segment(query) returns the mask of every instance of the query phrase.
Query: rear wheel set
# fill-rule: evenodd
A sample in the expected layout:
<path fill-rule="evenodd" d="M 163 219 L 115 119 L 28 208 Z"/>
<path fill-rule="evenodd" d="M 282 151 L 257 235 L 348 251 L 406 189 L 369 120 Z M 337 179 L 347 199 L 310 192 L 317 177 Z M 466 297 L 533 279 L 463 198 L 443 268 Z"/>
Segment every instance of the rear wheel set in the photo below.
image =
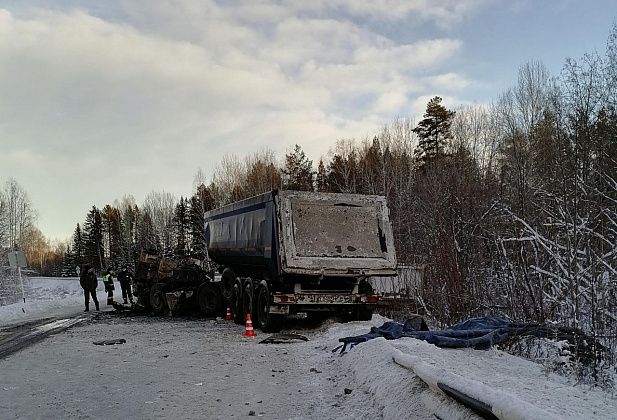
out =
<path fill-rule="evenodd" d="M 257 322 L 262 331 L 268 333 L 275 333 L 281 331 L 285 317 L 284 315 L 272 314 L 269 312 L 271 299 L 269 289 L 266 284 L 261 284 L 257 291 L 256 308 Z"/>
<path fill-rule="evenodd" d="M 243 283 L 237 280 L 233 288 L 232 301 L 234 321 L 239 324 L 245 323 L 247 313 L 250 313 L 254 325 L 265 333 L 279 332 L 282 328 L 285 319 L 285 315 L 272 314 L 269 312 L 271 299 L 269 288 L 265 282 L 257 283 L 250 279 L 246 279 Z"/>

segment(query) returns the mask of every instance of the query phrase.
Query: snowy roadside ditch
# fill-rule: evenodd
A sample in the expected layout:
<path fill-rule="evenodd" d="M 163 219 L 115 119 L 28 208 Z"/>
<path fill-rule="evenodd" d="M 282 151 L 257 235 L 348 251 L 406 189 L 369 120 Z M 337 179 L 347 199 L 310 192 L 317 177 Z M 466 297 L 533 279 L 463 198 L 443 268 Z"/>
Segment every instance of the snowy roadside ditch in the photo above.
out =
<path fill-rule="evenodd" d="M 84 296 L 78 278 L 54 278 L 34 277 L 28 278 L 24 277 L 24 289 L 26 302 L 21 301 L 21 288 L 19 292 L 19 298 L 8 304 L 0 305 L 0 326 L 18 322 L 27 321 L 45 317 L 72 315 L 83 311 L 84 305 Z M 98 292 L 102 291 L 102 286 L 99 286 Z"/>
<path fill-rule="evenodd" d="M 498 419 L 555 419 L 562 418 L 587 420 L 613 418 L 617 415 L 617 400 L 605 391 L 583 385 L 576 386 L 560 375 L 547 373 L 541 365 L 498 350 L 443 349 L 420 340 L 405 338 L 389 341 L 383 338 L 378 338 L 359 344 L 343 355 L 333 353 L 332 357 L 339 358 L 341 369 L 353 375 L 355 382 L 372 396 L 374 404 L 381 407 L 385 419 L 412 418 L 472 419 L 481 418 L 445 394 L 457 390 L 465 396 L 480 401 Z M 332 325 L 324 334 L 323 338 L 331 350 L 339 345 L 338 339 L 347 336 L 366 333 L 371 327 L 380 325 L 387 319 L 375 316 L 371 322 Z"/>

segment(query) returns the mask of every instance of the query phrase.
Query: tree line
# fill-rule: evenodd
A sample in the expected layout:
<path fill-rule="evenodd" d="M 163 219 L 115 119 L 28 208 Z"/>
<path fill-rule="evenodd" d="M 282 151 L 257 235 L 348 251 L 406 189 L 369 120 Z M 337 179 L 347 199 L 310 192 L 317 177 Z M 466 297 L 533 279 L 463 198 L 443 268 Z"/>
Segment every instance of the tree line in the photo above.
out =
<path fill-rule="evenodd" d="M 63 264 L 65 247 L 61 241 L 49 241 L 36 225 L 37 212 L 34 208 L 27 192 L 14 178 L 8 178 L 0 190 L 0 266 L 8 264 L 6 252 L 19 249 L 23 251 L 31 268 L 35 269 L 43 275 L 60 275 Z"/>

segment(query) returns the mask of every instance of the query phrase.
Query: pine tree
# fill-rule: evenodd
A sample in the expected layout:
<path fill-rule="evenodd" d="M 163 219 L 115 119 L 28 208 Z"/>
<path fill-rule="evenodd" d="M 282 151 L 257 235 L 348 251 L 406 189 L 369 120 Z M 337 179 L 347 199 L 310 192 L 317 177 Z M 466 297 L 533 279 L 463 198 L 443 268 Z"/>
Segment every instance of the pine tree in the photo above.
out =
<path fill-rule="evenodd" d="M 84 254 L 84 240 L 81 228 L 78 222 L 73 235 L 72 247 L 72 251 L 73 261 L 76 267 L 78 264 L 80 267 L 85 263 Z"/>
<path fill-rule="evenodd" d="M 203 235 L 204 225 L 204 219 L 203 217 L 204 213 L 202 203 L 197 194 L 190 198 L 188 211 L 189 223 L 189 234 L 191 255 L 195 258 L 202 260 L 205 258 L 206 252 L 206 246 Z"/>
<path fill-rule="evenodd" d="M 85 219 L 83 236 L 85 237 L 84 244 L 84 254 L 85 262 L 89 264 L 96 269 L 100 270 L 103 269 L 103 253 L 104 249 L 103 244 L 103 225 L 100 211 L 94 206 L 93 206 Z"/>
<path fill-rule="evenodd" d="M 312 169 L 312 161 L 308 159 L 300 146 L 296 144 L 293 152 L 286 155 L 285 162 L 285 166 L 282 171 L 284 175 L 283 188 L 286 189 L 302 191 L 313 191 L 313 177 L 314 173 Z"/>
<path fill-rule="evenodd" d="M 316 190 L 319 192 L 327 192 L 328 190 L 327 179 L 327 174 L 324 163 L 323 164 L 323 159 L 320 159 L 316 176 Z"/>
<path fill-rule="evenodd" d="M 189 219 L 188 214 L 187 202 L 182 196 L 179 202 L 176 206 L 174 214 L 173 227 L 175 235 L 175 239 L 174 256 L 178 258 L 184 257 L 187 255 L 188 243 Z"/>
<path fill-rule="evenodd" d="M 66 277 L 72 277 L 77 275 L 76 270 L 77 264 L 75 261 L 75 257 L 71 250 L 70 245 L 66 244 L 66 249 L 63 255 L 62 269 L 61 276 Z"/>
<path fill-rule="evenodd" d="M 444 155 L 444 149 L 446 142 L 452 138 L 450 130 L 452 122 L 455 112 L 447 109 L 441 104 L 442 98 L 437 95 L 428 102 L 423 118 L 413 130 L 419 137 L 419 141 L 418 146 L 415 152 L 416 156 L 422 161 L 423 165 Z"/>

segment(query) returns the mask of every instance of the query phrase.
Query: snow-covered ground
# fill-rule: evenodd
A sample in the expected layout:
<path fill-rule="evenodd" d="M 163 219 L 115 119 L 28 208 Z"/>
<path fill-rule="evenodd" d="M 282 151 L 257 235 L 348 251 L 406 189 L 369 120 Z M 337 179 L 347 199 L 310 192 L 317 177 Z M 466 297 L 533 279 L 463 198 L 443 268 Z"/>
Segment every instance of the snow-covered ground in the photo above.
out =
<path fill-rule="evenodd" d="M 53 316 L 68 316 L 84 310 L 84 295 L 78 278 L 66 278 L 24 277 L 25 304 L 20 298 L 18 302 L 8 305 L 0 306 L 0 326 L 18 322 Z M 102 282 L 98 283 L 97 294 L 98 298 L 104 307 L 105 296 Z M 92 309 L 95 306 L 91 302 Z"/>
<path fill-rule="evenodd" d="M 104 312 L 91 315 L 91 322 L 50 337 L 0 361 L 0 418 L 227 418 L 255 416 L 271 419 L 375 419 L 478 419 L 476 415 L 442 394 L 431 389 L 413 371 L 394 363 L 393 357 L 397 352 L 416 357 L 433 375 L 455 375 L 471 384 L 466 393 L 474 395 L 485 386 L 500 393 L 500 399 L 530 407 L 526 418 L 531 418 L 535 408 L 557 418 L 574 419 L 617 419 L 617 400 L 605 392 L 571 384 L 559 376 L 545 373 L 540 365 L 499 351 L 447 350 L 410 338 L 393 341 L 377 339 L 359 345 L 343 355 L 332 352 L 341 337 L 363 334 L 373 325 L 381 325 L 386 319 L 375 315 L 372 321 L 340 324 L 329 321 L 317 328 L 308 328 L 300 323 L 289 326 L 310 338 L 308 342 L 267 345 L 258 342 L 267 336 L 259 331 L 257 339 L 243 338 L 243 327 L 220 320 L 194 320 L 146 317 L 127 317 Z M 30 315 L 49 316 L 49 310 L 58 313 L 82 312 L 82 295 L 77 280 L 32 279 Z M 111 346 L 94 346 L 92 341 L 125 337 L 126 344 Z M 0 318 L 10 313 L 15 322 L 20 316 L 18 310 L 0 307 Z"/>

